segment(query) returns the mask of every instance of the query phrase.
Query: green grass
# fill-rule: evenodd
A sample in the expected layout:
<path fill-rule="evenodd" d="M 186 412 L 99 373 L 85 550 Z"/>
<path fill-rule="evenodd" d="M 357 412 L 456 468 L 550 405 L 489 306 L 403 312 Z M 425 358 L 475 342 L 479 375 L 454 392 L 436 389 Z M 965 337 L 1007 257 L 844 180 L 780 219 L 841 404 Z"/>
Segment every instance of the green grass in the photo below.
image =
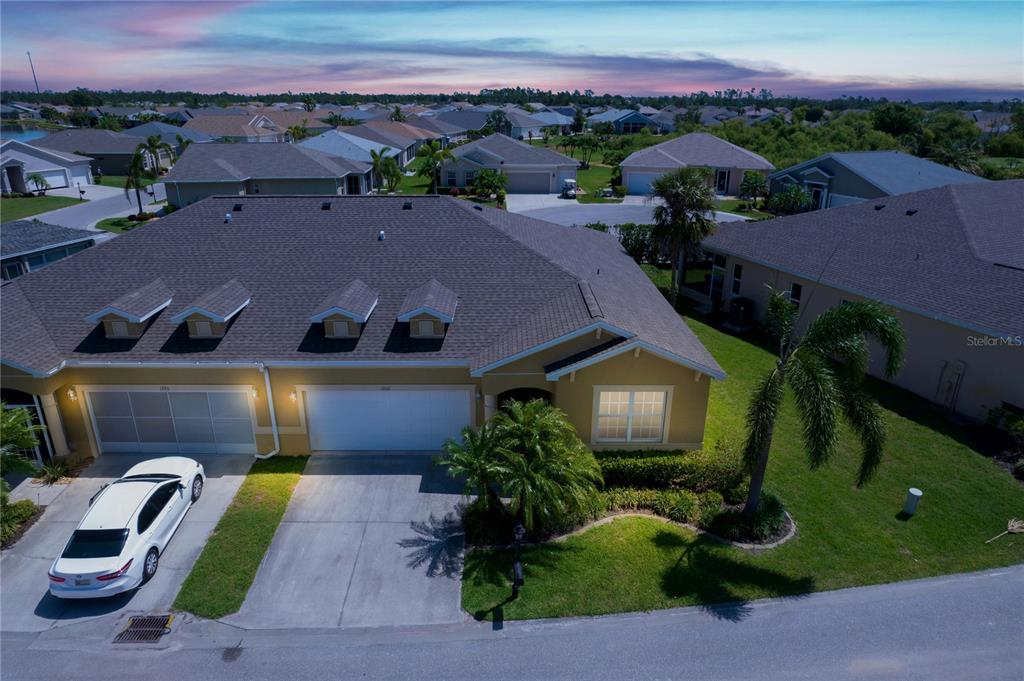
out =
<path fill-rule="evenodd" d="M 76 198 L 56 196 L 37 196 L 32 198 L 6 198 L 0 199 L 0 219 L 4 222 L 23 219 L 31 216 L 77 204 L 83 202 Z"/>
<path fill-rule="evenodd" d="M 739 210 L 738 207 L 741 204 L 749 204 L 751 201 L 744 199 L 718 199 L 716 203 L 718 210 L 757 219 L 762 218 L 768 218 L 775 217 L 770 213 L 759 210 Z"/>
<path fill-rule="evenodd" d="M 132 221 L 125 217 L 116 217 L 102 220 L 96 223 L 96 228 L 118 234 L 129 231 L 134 228 L 140 226 L 139 222 Z"/>
<path fill-rule="evenodd" d="M 254 463 L 233 500 L 225 512 L 181 588 L 174 603 L 174 607 L 206 618 L 218 618 L 238 611 L 242 604 L 287 507 L 289 500 L 305 466 L 307 457 L 286 457 L 282 456 Z"/>
<path fill-rule="evenodd" d="M 397 193 L 402 194 L 426 194 L 429 189 L 430 183 L 428 178 L 417 175 L 407 176 L 403 175 L 397 189 Z M 422 163 L 422 158 L 415 158 L 408 164 L 404 170 L 406 172 L 419 170 L 418 169 Z"/>
<path fill-rule="evenodd" d="M 18 500 L 4 506 L 0 519 L 0 544 L 5 545 L 15 536 L 21 528 L 36 512 L 39 507 L 29 499 Z"/>
<path fill-rule="evenodd" d="M 667 267 L 662 267 L 650 264 L 642 264 L 641 268 L 658 288 L 667 293 L 671 284 L 671 270 Z M 684 279 L 686 283 L 690 284 L 701 283 L 705 282 L 705 277 L 710 271 L 708 267 L 690 265 L 686 270 Z"/>
<path fill-rule="evenodd" d="M 858 456 L 856 440 L 845 426 L 835 458 L 818 471 L 810 471 L 800 440 L 800 424 L 790 396 L 780 412 L 767 474 L 767 487 L 778 493 L 799 525 L 796 537 L 781 547 L 756 555 L 697 539 L 685 530 L 648 519 L 620 520 L 562 542 L 525 550 L 526 584 L 518 600 L 503 607 L 506 619 L 594 614 L 717 603 L 881 583 L 1003 566 L 1024 561 L 1024 535 L 1008 535 L 988 545 L 983 542 L 1004 530 L 1008 520 L 1024 512 L 1024 486 L 971 448 L 964 433 L 935 412 L 927 402 L 895 387 L 872 380 L 871 387 L 882 403 L 889 434 L 884 459 L 875 479 L 860 490 L 854 485 Z M 738 441 L 744 434 L 744 413 L 753 385 L 775 361 L 773 355 L 753 344 L 722 333 L 699 321 L 687 322 L 729 375 L 726 380 L 712 384 L 705 442 L 725 437 Z M 490 609 L 508 597 L 509 555 L 500 552 L 472 552 L 466 559 L 462 606 L 471 613 Z M 916 516 L 906 521 L 896 518 L 910 485 L 925 492 Z"/>
<path fill-rule="evenodd" d="M 578 185 L 587 193 L 576 196 L 579 203 L 622 203 L 620 198 L 601 198 L 599 194 L 601 189 L 611 186 L 611 179 L 613 168 L 610 166 L 592 164 L 588 169 L 578 169 L 577 174 Z"/>
<path fill-rule="evenodd" d="M 99 184 L 110 187 L 124 188 L 128 176 L 104 175 L 101 181 L 96 182 Z M 154 184 L 155 180 L 143 177 L 142 180 L 142 186 L 145 187 Z"/>

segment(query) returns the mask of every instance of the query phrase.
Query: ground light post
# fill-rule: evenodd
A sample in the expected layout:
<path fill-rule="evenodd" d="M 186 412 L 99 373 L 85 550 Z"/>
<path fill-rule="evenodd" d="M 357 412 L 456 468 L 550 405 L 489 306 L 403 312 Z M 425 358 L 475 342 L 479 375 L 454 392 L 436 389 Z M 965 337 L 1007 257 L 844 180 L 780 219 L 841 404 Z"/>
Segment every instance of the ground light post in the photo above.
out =
<path fill-rule="evenodd" d="M 520 523 L 514 527 L 514 554 L 512 594 L 511 599 L 514 600 L 518 598 L 520 588 L 524 583 L 524 578 L 523 569 L 521 561 L 521 543 L 526 531 L 522 524 Z"/>

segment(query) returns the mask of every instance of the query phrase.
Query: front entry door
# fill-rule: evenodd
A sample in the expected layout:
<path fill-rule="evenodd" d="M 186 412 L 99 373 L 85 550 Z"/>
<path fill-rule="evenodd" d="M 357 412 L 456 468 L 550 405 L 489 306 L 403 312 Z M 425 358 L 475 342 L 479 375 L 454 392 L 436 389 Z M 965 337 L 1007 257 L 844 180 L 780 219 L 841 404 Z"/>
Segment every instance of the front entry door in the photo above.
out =
<path fill-rule="evenodd" d="M 716 171 L 716 192 L 720 194 L 726 194 L 729 186 L 730 170 L 722 170 L 720 169 Z"/>

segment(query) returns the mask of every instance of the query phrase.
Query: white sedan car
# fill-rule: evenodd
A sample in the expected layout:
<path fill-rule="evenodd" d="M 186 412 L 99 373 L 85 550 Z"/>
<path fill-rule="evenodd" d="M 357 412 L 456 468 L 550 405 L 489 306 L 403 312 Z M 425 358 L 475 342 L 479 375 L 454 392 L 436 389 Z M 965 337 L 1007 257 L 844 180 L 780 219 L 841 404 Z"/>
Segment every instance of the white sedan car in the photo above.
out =
<path fill-rule="evenodd" d="M 137 588 L 153 577 L 157 570 L 160 556 L 190 507 L 202 495 L 205 469 L 197 462 L 185 457 L 167 457 L 142 462 L 132 467 L 123 477 L 104 487 L 90 501 L 90 507 L 61 554 L 49 569 L 50 593 L 58 598 L 76 599 L 112 596 Z"/>

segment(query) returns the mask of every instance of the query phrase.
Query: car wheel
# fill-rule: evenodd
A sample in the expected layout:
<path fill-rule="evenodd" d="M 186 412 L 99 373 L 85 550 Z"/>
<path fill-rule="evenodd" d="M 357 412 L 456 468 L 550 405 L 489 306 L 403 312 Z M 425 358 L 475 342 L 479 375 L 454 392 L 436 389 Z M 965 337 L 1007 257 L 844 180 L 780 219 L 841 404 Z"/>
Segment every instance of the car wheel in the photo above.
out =
<path fill-rule="evenodd" d="M 197 502 L 202 494 L 204 482 L 201 476 L 197 475 L 193 481 L 191 488 L 191 499 L 192 503 Z"/>
<path fill-rule="evenodd" d="M 147 554 L 144 561 L 143 583 L 148 582 L 156 574 L 159 564 L 159 554 L 156 548 L 151 548 Z"/>

